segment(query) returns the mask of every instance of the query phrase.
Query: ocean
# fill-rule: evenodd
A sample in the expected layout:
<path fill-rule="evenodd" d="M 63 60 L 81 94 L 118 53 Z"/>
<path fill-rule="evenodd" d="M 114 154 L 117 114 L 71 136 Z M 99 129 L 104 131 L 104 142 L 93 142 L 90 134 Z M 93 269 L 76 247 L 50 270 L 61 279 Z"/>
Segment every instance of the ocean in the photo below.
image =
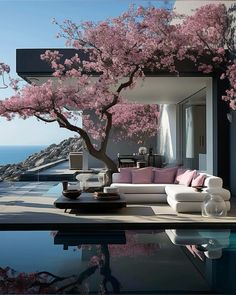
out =
<path fill-rule="evenodd" d="M 13 146 L 0 146 L 0 165 L 11 164 L 18 163 L 25 160 L 26 158 L 34 153 L 38 152 L 46 148 L 48 146 L 41 146 L 43 145 L 37 146 L 15 146 L 11 145 Z"/>

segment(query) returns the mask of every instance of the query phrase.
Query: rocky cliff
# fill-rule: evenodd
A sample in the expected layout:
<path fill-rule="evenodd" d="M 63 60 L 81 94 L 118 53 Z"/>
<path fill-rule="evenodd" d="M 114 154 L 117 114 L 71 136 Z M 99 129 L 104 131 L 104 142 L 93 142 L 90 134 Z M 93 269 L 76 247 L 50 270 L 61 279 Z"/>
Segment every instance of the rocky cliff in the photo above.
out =
<path fill-rule="evenodd" d="M 53 144 L 38 153 L 34 153 L 22 162 L 14 164 L 10 164 L 2 166 L 0 166 L 0 181 L 5 180 L 18 180 L 21 174 L 27 170 L 41 166 L 50 163 L 54 162 L 61 159 L 67 159 L 70 152 L 78 151 L 82 151 L 82 141 L 79 137 L 74 137 L 64 140 L 58 144 Z"/>

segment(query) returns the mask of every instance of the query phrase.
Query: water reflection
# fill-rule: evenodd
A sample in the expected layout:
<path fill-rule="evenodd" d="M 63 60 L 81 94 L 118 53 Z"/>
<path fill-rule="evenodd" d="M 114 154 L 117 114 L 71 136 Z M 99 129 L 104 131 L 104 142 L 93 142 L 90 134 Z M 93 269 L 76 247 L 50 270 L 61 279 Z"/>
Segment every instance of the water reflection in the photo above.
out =
<path fill-rule="evenodd" d="M 120 293 L 147 294 L 167 293 L 172 294 L 188 294 L 192 292 L 212 294 L 236 294 L 236 286 L 234 275 L 236 233 L 229 230 L 208 231 L 204 230 L 159 230 L 155 231 L 130 231 L 62 232 L 22 232 L 22 236 L 27 242 L 20 244 L 18 238 L 19 232 L 6 233 L 0 232 L 0 254 L 2 252 L 0 274 L 0 293 L 26 293 L 33 294 L 38 293 L 51 294 L 56 293 L 79 294 L 116 294 Z M 18 245 L 14 248 L 19 258 L 17 263 L 4 250 L 13 240 Z M 31 271 L 24 266 L 25 259 L 29 260 L 34 271 Z M 47 247 L 35 250 L 34 245 L 46 245 L 43 240 L 47 240 Z M 63 261 L 53 268 L 55 261 L 53 257 L 55 251 L 56 260 Z M 36 258 L 40 258 L 44 264 L 35 265 Z M 24 254 L 30 249 L 34 255 Z M 30 243 L 29 236 L 34 236 Z"/>
<path fill-rule="evenodd" d="M 204 254 L 208 258 L 213 259 L 217 259 L 221 258 L 223 249 L 229 247 L 230 241 L 230 236 L 231 230 L 216 230 L 212 231 L 206 230 L 166 230 L 166 233 L 170 239 L 173 244 L 180 246 L 185 246 L 191 252 L 194 257 L 198 257 L 199 259 L 204 260 Z"/>
<path fill-rule="evenodd" d="M 112 232 L 114 231 L 104 232 L 105 231 L 100 232 L 96 231 L 97 232 L 60 232 L 54 233 L 54 244 L 62 244 L 64 250 L 68 250 L 69 246 L 77 246 L 78 249 L 87 250 L 91 251 L 91 256 L 89 260 L 88 266 L 85 270 L 80 273 L 75 281 L 68 285 L 68 284 L 58 290 L 59 292 L 63 290 L 70 293 L 74 293 L 74 291 L 80 291 L 82 290 L 84 294 L 88 294 L 89 292 L 88 278 L 93 275 L 96 271 L 100 273 L 101 277 L 101 280 L 98 284 L 98 288 L 99 294 L 104 294 L 108 293 L 108 284 L 112 285 L 111 286 L 111 291 L 116 294 L 120 293 L 121 284 L 117 278 L 113 276 L 110 264 L 110 253 L 109 244 L 113 245 L 120 244 L 126 245 L 126 237 L 124 231 L 120 231 Z M 96 245 L 95 246 L 96 253 L 93 253 L 93 249 L 92 245 Z"/>

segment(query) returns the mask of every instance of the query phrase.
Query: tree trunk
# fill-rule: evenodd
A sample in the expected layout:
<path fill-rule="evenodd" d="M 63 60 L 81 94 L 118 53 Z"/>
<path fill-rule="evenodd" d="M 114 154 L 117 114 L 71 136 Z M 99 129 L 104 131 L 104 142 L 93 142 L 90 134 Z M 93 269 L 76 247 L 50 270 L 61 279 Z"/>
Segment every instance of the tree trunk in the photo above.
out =
<path fill-rule="evenodd" d="M 98 159 L 105 163 L 106 168 L 112 172 L 113 173 L 118 172 L 117 164 L 110 158 L 105 154 L 101 153 L 100 157 L 98 157 Z"/>
<path fill-rule="evenodd" d="M 106 136 L 101 145 L 101 149 L 99 150 L 95 149 L 87 132 L 81 128 L 70 123 L 66 117 L 61 113 L 56 110 L 54 110 L 58 118 L 57 119 L 58 124 L 61 128 L 65 128 L 74 132 L 77 132 L 81 137 L 83 139 L 89 153 L 91 155 L 104 163 L 108 171 L 107 180 L 105 185 L 110 185 L 112 181 L 111 177 L 113 173 L 118 172 L 118 169 L 116 163 L 106 154 L 106 150 L 109 136 L 112 124 L 112 115 L 109 113 L 105 111 L 107 118 Z"/>
<path fill-rule="evenodd" d="M 95 157 L 97 159 L 103 162 L 104 163 L 107 170 L 105 180 L 104 186 L 110 186 L 110 185 L 112 182 L 112 174 L 118 172 L 118 168 L 116 163 L 109 157 L 103 152 L 101 151 L 96 151 L 95 153 L 91 153 L 91 155 Z"/>

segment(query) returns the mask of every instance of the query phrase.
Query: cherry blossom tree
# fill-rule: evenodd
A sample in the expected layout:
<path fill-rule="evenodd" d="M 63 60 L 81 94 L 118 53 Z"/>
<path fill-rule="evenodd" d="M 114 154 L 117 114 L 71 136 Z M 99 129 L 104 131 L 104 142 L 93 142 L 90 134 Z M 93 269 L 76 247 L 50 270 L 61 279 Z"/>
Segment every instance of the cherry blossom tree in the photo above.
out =
<path fill-rule="evenodd" d="M 66 38 L 66 44 L 76 49 L 77 53 L 71 59 L 66 59 L 57 51 L 47 51 L 40 57 L 51 65 L 56 82 L 49 81 L 39 86 L 35 85 L 25 86 L 13 96 L 0 104 L 0 115 L 4 116 L 11 120 L 16 114 L 25 119 L 34 116 L 47 123 L 57 122 L 61 128 L 66 128 L 79 134 L 83 139 L 90 154 L 96 158 L 102 160 L 109 169 L 113 172 L 117 170 L 116 165 L 107 154 L 107 144 L 113 126 L 117 128 L 117 139 L 134 136 L 139 141 L 156 133 L 159 113 L 156 105 L 129 104 L 125 96 L 124 90 L 134 88 L 137 82 L 145 78 L 146 70 L 153 71 L 166 71 L 178 74 L 178 62 L 188 59 L 203 73 L 209 73 L 216 69 L 222 71 L 222 78 L 226 77 L 229 81 L 230 87 L 223 99 L 230 102 L 230 106 L 235 109 L 236 71 L 236 61 L 227 57 L 235 52 L 234 16 L 235 6 L 228 11 L 223 4 L 210 4 L 200 8 L 191 16 L 179 15 L 173 11 L 151 7 L 146 8 L 142 7 L 132 7 L 120 16 L 97 23 L 87 22 L 76 24 L 69 20 L 65 20 L 62 24 L 55 23 L 61 28 L 58 37 Z M 75 110 L 82 112 L 83 120 L 83 128 L 73 124 L 71 119 L 75 117 Z"/>
<path fill-rule="evenodd" d="M 10 66 L 7 64 L 3 62 L 0 62 L 0 76 L 2 80 L 2 86 L 1 84 L 0 89 L 4 89 L 8 87 L 9 86 L 14 90 L 18 90 L 18 84 L 20 81 L 19 79 L 15 79 L 10 76 Z M 9 81 L 9 85 L 7 83 L 5 80 L 5 74 L 6 74 Z"/>
<path fill-rule="evenodd" d="M 1 62 L 0 65 L 0 76 L 2 79 L 2 86 L 1 84 L 0 89 L 3 89 L 8 87 L 8 86 L 5 81 L 4 75 L 5 73 L 9 75 L 10 71 L 10 69 L 9 65 L 8 65 L 5 63 Z"/>
<path fill-rule="evenodd" d="M 203 73 L 210 73 L 215 70 L 219 73 L 221 73 L 221 79 L 227 79 L 228 81 L 229 87 L 222 99 L 228 102 L 230 107 L 234 110 L 236 110 L 236 57 L 235 59 L 236 43 L 235 27 L 236 21 L 236 4 L 233 5 L 227 10 L 224 4 L 211 4 L 199 8 L 193 16 L 186 17 L 180 29 L 181 33 L 186 37 L 188 46 L 195 53 L 189 56 L 195 63 L 198 67 L 199 71 L 203 71 Z M 208 61 L 203 63 L 200 60 L 204 55 Z"/>

